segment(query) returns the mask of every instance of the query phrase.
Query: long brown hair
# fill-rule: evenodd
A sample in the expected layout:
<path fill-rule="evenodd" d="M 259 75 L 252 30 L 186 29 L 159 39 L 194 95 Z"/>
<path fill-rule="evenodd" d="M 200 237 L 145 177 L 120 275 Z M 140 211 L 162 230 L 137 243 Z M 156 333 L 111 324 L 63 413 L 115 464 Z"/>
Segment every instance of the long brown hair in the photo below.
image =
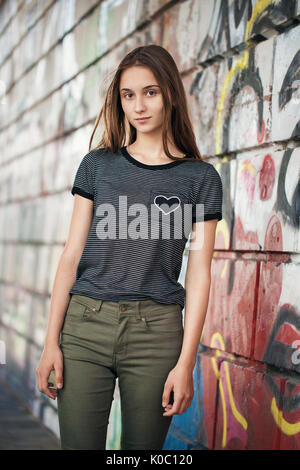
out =
<path fill-rule="evenodd" d="M 174 157 L 169 151 L 167 145 L 167 138 L 168 132 L 170 132 L 178 149 L 191 158 L 191 160 L 202 160 L 199 150 L 196 144 L 195 137 L 189 114 L 185 92 L 181 78 L 178 69 L 174 60 L 167 50 L 161 46 L 152 44 L 138 47 L 129 52 L 120 63 L 114 76 L 108 88 L 103 105 L 96 119 L 95 125 L 89 143 L 89 151 L 101 148 L 109 149 L 115 153 L 121 147 L 132 144 L 136 139 L 136 129 L 129 123 L 129 130 L 127 124 L 127 133 L 126 129 L 125 115 L 122 107 L 119 89 L 121 75 L 124 70 L 132 66 L 147 66 L 152 72 L 161 88 L 164 104 L 162 138 L 164 151 L 169 158 L 175 160 L 181 160 L 181 157 Z M 92 148 L 92 141 L 102 116 L 104 121 L 104 130 L 101 138 L 96 147 Z M 129 133 L 129 140 L 126 144 L 126 138 Z"/>

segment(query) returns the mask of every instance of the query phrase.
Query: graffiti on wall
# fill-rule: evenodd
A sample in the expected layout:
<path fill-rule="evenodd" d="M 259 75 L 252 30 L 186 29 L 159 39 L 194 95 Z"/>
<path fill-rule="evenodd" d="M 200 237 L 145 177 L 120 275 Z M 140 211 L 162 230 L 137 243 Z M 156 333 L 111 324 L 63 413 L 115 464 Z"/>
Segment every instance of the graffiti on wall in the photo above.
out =
<path fill-rule="evenodd" d="M 292 292 L 300 278 L 299 265 L 294 265 L 290 252 L 299 252 L 300 204 L 300 180 L 299 147 L 272 150 L 272 142 L 299 138 L 299 113 L 295 112 L 299 99 L 299 62 L 300 32 L 299 27 L 286 35 L 255 45 L 264 38 L 265 29 L 278 31 L 278 19 L 294 17 L 297 2 L 246 1 L 231 3 L 231 12 L 227 2 L 221 2 L 220 8 L 216 13 L 215 30 L 209 31 L 199 50 L 198 59 L 204 60 L 227 51 L 232 47 L 232 38 L 243 20 L 244 39 L 237 57 L 225 58 L 216 70 L 218 83 L 215 106 L 215 148 L 210 150 L 212 155 L 235 151 L 237 158 L 233 162 L 225 156 L 216 166 L 221 174 L 225 191 L 235 185 L 230 210 L 226 205 L 226 219 L 218 224 L 216 248 L 232 248 L 234 257 L 213 258 L 214 271 L 211 302 L 201 342 L 215 350 L 215 357 L 202 362 L 204 410 L 212 410 L 216 425 L 212 430 L 210 414 L 204 412 L 208 448 L 300 448 L 300 403 L 299 384 L 292 380 L 293 372 L 300 373 L 299 363 L 292 363 L 295 341 L 300 340 L 300 299 Z M 201 103 L 201 93 L 206 74 L 205 70 L 197 74 L 189 91 Z M 287 375 L 281 379 L 270 372 L 274 366 L 276 371 L 284 371 Z M 243 358 L 243 367 L 231 364 L 230 359 Z M 286 50 L 285 69 L 280 66 L 281 54 Z M 221 350 L 228 353 L 219 364 L 216 360 Z M 261 425 L 268 429 L 263 438 L 258 438 Z M 289 272 L 293 268 L 296 277 L 290 284 Z M 271 144 L 267 152 L 260 148 L 260 144 Z M 294 303 L 285 303 L 286 292 Z M 258 376 L 249 372 L 255 365 Z M 221 171 L 228 165 L 232 167 L 232 171 Z M 216 384 L 217 394 L 210 393 Z M 239 154 L 240 149 L 253 149 Z M 238 383 L 235 374 L 243 377 Z M 257 379 L 261 386 L 254 387 Z M 288 123 L 280 128 L 286 118 Z M 255 389 L 255 395 L 251 395 L 251 389 Z M 245 403 L 245 395 L 251 405 Z M 293 38 L 294 48 L 289 45 Z M 276 140 L 276 133 L 281 134 Z"/>

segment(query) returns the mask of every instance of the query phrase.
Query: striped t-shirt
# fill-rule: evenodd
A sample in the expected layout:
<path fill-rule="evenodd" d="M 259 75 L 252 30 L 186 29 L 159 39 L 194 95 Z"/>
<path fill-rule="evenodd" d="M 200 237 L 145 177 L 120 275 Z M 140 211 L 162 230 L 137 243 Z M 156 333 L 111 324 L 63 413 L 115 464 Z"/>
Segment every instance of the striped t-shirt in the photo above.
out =
<path fill-rule="evenodd" d="M 185 157 L 180 160 L 158 165 L 145 164 L 132 157 L 124 146 L 115 153 L 103 148 L 91 151 L 83 157 L 76 174 L 71 192 L 93 200 L 93 218 L 83 252 L 77 268 L 76 280 L 69 294 L 83 295 L 98 299 L 114 301 L 151 299 L 163 304 L 178 304 L 185 308 L 185 288 L 178 281 L 181 269 L 184 249 L 191 232 L 193 222 L 212 219 L 222 220 L 222 184 L 220 175 L 212 164 L 201 160 L 188 161 Z"/>

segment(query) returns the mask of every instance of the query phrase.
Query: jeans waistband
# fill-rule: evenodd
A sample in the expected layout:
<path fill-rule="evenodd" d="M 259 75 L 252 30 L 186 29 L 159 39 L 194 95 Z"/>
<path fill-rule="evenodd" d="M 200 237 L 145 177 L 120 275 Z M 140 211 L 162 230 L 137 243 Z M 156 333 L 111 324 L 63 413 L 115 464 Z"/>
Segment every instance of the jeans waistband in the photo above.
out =
<path fill-rule="evenodd" d="M 95 311 L 105 310 L 108 313 L 115 314 L 119 316 L 131 316 L 148 318 L 151 316 L 159 314 L 166 314 L 171 313 L 178 314 L 182 314 L 182 307 L 178 304 L 165 304 L 159 303 L 151 299 L 143 300 L 128 300 L 112 301 L 96 299 L 90 297 L 77 294 L 72 294 L 71 299 L 86 306 Z"/>

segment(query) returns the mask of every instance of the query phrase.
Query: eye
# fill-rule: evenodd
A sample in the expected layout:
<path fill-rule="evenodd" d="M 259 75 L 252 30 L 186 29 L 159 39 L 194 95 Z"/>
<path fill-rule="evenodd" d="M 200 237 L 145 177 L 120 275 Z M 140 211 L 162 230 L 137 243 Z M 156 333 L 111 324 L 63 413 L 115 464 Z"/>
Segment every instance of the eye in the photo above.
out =
<path fill-rule="evenodd" d="M 155 96 L 157 93 L 157 91 L 152 89 L 153 90 L 147 90 L 146 93 L 153 93 L 149 96 Z M 127 96 L 132 95 L 132 93 L 126 93 L 122 95 L 123 97 L 124 98 L 129 97 Z"/>

